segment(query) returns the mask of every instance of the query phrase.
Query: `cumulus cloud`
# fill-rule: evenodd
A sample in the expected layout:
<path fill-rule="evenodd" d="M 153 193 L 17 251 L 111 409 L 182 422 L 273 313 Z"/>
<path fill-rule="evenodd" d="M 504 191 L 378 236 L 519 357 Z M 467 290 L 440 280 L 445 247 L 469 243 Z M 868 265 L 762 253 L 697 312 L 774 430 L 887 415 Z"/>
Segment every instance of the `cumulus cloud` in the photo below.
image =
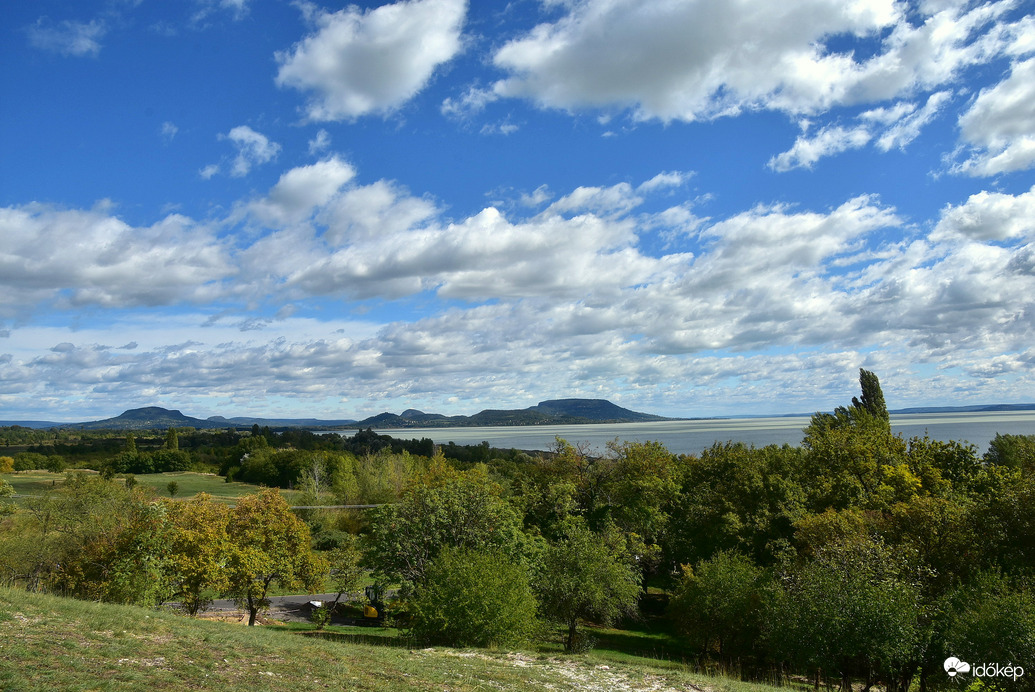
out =
<path fill-rule="evenodd" d="M 1014 65 L 1009 76 L 995 86 L 981 91 L 968 110 L 960 118 L 959 123 L 962 139 L 972 147 L 971 156 L 955 167 L 955 171 L 974 176 L 988 176 L 1035 167 L 1035 57 Z"/>
<path fill-rule="evenodd" d="M 278 53 L 279 70 L 276 79 L 277 85 L 315 93 L 307 106 L 308 118 L 317 121 L 346 120 L 370 113 L 387 112 L 400 107 L 423 89 L 440 65 L 452 59 L 462 49 L 461 30 L 466 12 L 466 0 L 407 0 L 364 11 L 354 6 L 336 12 L 314 11 L 316 30 L 288 51 Z"/>
<path fill-rule="evenodd" d="M 597 108 L 631 109 L 636 118 L 692 121 L 739 113 L 744 109 L 765 108 L 791 113 L 817 113 L 833 107 L 880 101 L 951 83 L 961 70 L 1018 47 L 1024 29 L 1001 20 L 1015 5 L 1008 0 L 967 8 L 966 4 L 926 5 L 919 21 L 907 15 L 904 7 L 889 0 L 864 1 L 814 0 L 785 4 L 756 0 L 738 3 L 708 0 L 681 3 L 643 2 L 636 0 L 590 0 L 562 4 L 567 13 L 502 46 L 493 57 L 496 65 L 510 74 L 493 86 L 499 96 L 529 98 L 544 107 L 564 109 Z M 858 59 L 849 49 L 841 53 L 827 47 L 833 39 L 878 41 L 876 54 Z"/>
<path fill-rule="evenodd" d="M 969 197 L 966 203 L 957 206 L 949 205 L 943 211 L 940 220 L 931 235 L 931 240 L 938 241 L 965 238 L 981 241 L 1007 241 L 1022 238 L 1035 241 L 1035 186 L 1027 192 L 1016 196 L 1006 194 L 983 191 Z"/>
<path fill-rule="evenodd" d="M 4 288 L 0 309 L 9 314 L 45 301 L 64 301 L 70 306 L 96 305 L 110 307 L 150 306 L 215 298 L 221 293 L 220 282 L 234 273 L 226 248 L 206 229 L 181 215 L 172 215 L 149 227 L 132 227 L 110 213 L 103 205 L 91 210 L 66 210 L 39 204 L 0 208 L 0 233 L 4 238 L 4 248 L 0 255 L 0 283 Z"/>
<path fill-rule="evenodd" d="M 851 382 L 833 382 L 828 372 L 849 373 L 869 356 L 891 370 L 929 362 L 993 382 L 981 391 L 1021 394 L 1022 384 L 1003 383 L 1033 361 L 1030 327 L 1035 301 L 1035 188 L 1024 193 L 981 192 L 945 208 L 929 234 L 875 196 L 858 196 L 826 210 L 771 204 L 708 218 L 696 215 L 698 200 L 682 200 L 660 213 L 645 212 L 654 197 L 670 197 L 690 174 L 666 171 L 638 183 L 580 187 L 556 194 L 540 187 L 535 208 L 501 205 L 449 220 L 444 209 L 386 179 L 364 184 L 351 164 L 333 157 L 286 171 L 263 197 L 241 203 L 219 229 L 241 222 L 251 228 L 226 245 L 213 230 L 178 215 L 149 227 L 131 227 L 103 206 L 85 211 L 30 205 L 0 210 L 0 312 L 11 319 L 17 307 L 50 302 L 69 310 L 85 305 L 154 307 L 130 325 L 91 332 L 11 327 L 19 345 L 7 342 L 0 397 L 74 391 L 85 397 L 158 400 L 243 402 L 361 399 L 382 402 L 419 398 L 424 404 L 459 395 L 465 407 L 556 395 L 646 396 L 675 412 L 689 400 L 681 383 L 691 382 L 711 410 L 769 400 L 772 387 L 801 388 L 800 372 L 810 372 L 808 399 L 827 381 L 838 402 Z M 314 304 L 420 296 L 431 293 L 450 300 L 386 324 L 305 318 Z M 923 110 L 923 106 L 894 104 L 865 121 L 887 128 Z M 211 299 L 214 312 L 177 319 L 167 306 Z M 659 228 L 682 227 L 661 252 L 647 250 Z"/>
<path fill-rule="evenodd" d="M 250 204 L 250 212 L 267 225 L 276 226 L 296 223 L 310 216 L 314 210 L 325 205 L 337 194 L 339 190 L 355 176 L 355 171 L 351 165 L 336 157 L 332 157 L 314 164 L 292 169 L 282 175 L 277 183 L 265 198 Z"/>
<path fill-rule="evenodd" d="M 34 47 L 68 56 L 78 57 L 83 56 L 95 57 L 100 54 L 102 40 L 107 33 L 108 28 L 105 22 L 96 19 L 88 22 L 68 20 L 55 24 L 44 16 L 26 30 L 30 44 Z"/>

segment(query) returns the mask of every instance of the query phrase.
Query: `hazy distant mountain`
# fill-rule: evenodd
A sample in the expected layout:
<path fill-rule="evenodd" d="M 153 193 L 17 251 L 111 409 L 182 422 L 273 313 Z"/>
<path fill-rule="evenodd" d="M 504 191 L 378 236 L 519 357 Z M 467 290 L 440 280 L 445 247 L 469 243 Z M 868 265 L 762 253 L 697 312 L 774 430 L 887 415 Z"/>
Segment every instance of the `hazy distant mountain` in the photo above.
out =
<path fill-rule="evenodd" d="M 343 426 L 355 423 L 355 419 L 345 419 L 331 420 L 304 418 L 274 418 L 238 417 L 226 418 L 222 416 L 210 416 L 207 421 L 220 424 L 218 427 L 238 426 L 236 427 L 257 425 L 275 427 L 330 427 Z"/>
<path fill-rule="evenodd" d="M 552 424 L 616 423 L 672 420 L 660 416 L 632 411 L 618 406 L 606 400 L 594 399 L 562 399 L 544 401 L 530 408 L 505 410 L 487 409 L 470 416 L 446 416 L 439 414 L 429 414 L 412 409 L 405 411 L 400 415 L 385 412 L 358 422 L 349 427 L 372 428 L 450 427 L 465 426 L 533 425 Z"/>
<path fill-rule="evenodd" d="M 385 412 L 358 422 L 350 419 L 330 420 L 301 418 L 213 417 L 200 419 L 184 415 L 180 411 L 156 407 L 131 409 L 114 418 L 80 423 L 70 423 L 30 420 L 0 420 L 0 427 L 15 426 L 30 428 L 68 427 L 66 428 L 141 430 L 175 427 L 192 427 L 200 429 L 214 429 L 232 427 L 250 427 L 255 424 L 277 428 L 390 428 L 609 423 L 679 420 L 629 410 L 602 399 L 560 399 L 543 401 L 535 406 L 522 409 L 487 409 L 470 416 L 449 416 L 408 409 L 399 414 Z M 891 411 L 892 415 L 990 412 L 1035 410 L 1035 403 L 903 408 Z M 807 417 L 810 413 L 784 414 Z M 753 417 L 774 417 L 778 414 L 768 414 Z"/>
<path fill-rule="evenodd" d="M 145 407 L 126 411 L 117 417 L 83 423 L 69 424 L 62 427 L 70 427 L 84 429 L 106 429 L 137 430 L 160 429 L 174 427 L 191 427 L 203 429 L 224 428 L 225 424 L 213 422 L 184 415 L 178 410 L 171 410 L 158 407 Z"/>
<path fill-rule="evenodd" d="M 992 412 L 1015 411 L 1030 411 L 1035 410 L 1035 403 L 1028 403 L 1024 404 L 1003 404 L 981 405 L 957 406 L 923 407 L 917 407 L 893 410 L 888 413 L 893 414 L 954 413 L 973 412 Z"/>

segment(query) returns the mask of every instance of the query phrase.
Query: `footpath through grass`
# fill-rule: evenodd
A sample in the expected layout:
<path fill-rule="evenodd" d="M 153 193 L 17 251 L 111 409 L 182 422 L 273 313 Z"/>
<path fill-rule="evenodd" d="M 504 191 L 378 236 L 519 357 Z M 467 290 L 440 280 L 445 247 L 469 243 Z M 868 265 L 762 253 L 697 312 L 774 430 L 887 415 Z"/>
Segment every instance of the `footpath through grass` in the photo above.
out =
<path fill-rule="evenodd" d="M 83 602 L 0 587 L 0 689 L 14 691 L 57 690 L 165 690 L 204 689 L 251 692 L 256 689 L 291 691 L 338 689 L 361 690 L 520 690 L 524 689 L 737 692 L 773 692 L 777 688 L 697 675 L 663 662 L 614 662 L 594 655 L 569 657 L 540 653 L 475 650 L 410 649 L 403 639 L 384 638 L 378 646 L 352 636 L 345 642 L 303 635 L 297 627 L 249 627 L 199 620 L 140 608 Z"/>

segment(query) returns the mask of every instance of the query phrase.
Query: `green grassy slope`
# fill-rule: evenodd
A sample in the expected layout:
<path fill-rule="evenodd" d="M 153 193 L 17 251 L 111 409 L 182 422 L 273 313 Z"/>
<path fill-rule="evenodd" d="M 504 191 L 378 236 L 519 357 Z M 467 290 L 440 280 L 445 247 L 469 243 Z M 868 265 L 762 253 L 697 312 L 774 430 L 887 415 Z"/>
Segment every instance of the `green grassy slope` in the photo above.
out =
<path fill-rule="evenodd" d="M 166 472 L 168 473 L 140 474 L 135 476 L 137 482 L 151 487 L 161 496 L 168 497 L 167 487 L 170 481 L 176 481 L 178 488 L 176 499 L 186 499 L 200 492 L 206 492 L 216 500 L 232 503 L 242 496 L 257 493 L 261 486 L 239 482 L 226 483 L 224 478 L 210 473 L 182 472 Z M 50 487 L 63 485 L 66 473 L 53 473 L 45 471 L 26 471 L 0 475 L 5 480 L 11 484 L 19 495 L 33 495 L 41 493 Z M 290 504 L 299 492 L 291 490 L 280 490 Z"/>
<path fill-rule="evenodd" d="M 338 689 L 361 690 L 507 690 L 544 689 L 567 690 L 693 690 L 713 692 L 769 692 L 776 688 L 704 677 L 661 665 L 607 662 L 591 657 L 560 658 L 526 653 L 424 649 L 337 642 L 311 638 L 276 627 L 255 627 L 202 621 L 138 608 L 90 603 L 0 588 L 0 689 L 13 691 L 46 690 L 218 690 L 252 692 L 257 689 L 291 691 Z"/>

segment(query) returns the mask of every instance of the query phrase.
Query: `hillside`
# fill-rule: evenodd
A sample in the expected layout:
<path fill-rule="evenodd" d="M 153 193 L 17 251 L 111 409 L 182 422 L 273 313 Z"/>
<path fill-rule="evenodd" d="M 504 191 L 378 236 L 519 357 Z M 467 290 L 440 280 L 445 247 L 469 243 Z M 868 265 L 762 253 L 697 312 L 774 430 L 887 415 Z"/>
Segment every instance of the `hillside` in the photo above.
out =
<path fill-rule="evenodd" d="M 472 415 L 445 416 L 440 414 L 429 414 L 411 409 L 400 415 L 385 412 L 358 422 L 351 427 L 368 428 L 446 427 L 469 426 L 499 426 L 520 425 L 617 423 L 672 420 L 663 417 L 634 411 L 620 407 L 606 400 L 594 399 L 560 399 L 543 401 L 535 406 L 522 409 L 487 409 Z"/>
<path fill-rule="evenodd" d="M 159 407 L 145 407 L 127 410 L 117 417 L 95 421 L 79 423 L 67 426 L 89 430 L 97 429 L 142 430 L 156 429 L 174 427 L 192 427 L 201 429 L 222 428 L 227 424 L 190 417 L 183 414 L 178 410 L 171 410 Z"/>
<path fill-rule="evenodd" d="M 0 422 L 0 425 L 16 425 L 38 428 L 63 427 L 90 430 L 146 430 L 176 427 L 192 427 L 198 429 L 218 429 L 232 426 L 242 428 L 257 425 L 278 428 L 302 427 L 307 428 L 393 428 L 562 424 L 615 423 L 670 420 L 663 417 L 625 409 L 605 400 L 587 399 L 561 399 L 541 402 L 535 406 L 522 409 L 487 409 L 469 416 L 461 415 L 451 416 L 408 409 L 399 414 L 384 412 L 357 422 L 350 419 L 327 420 L 317 419 L 236 417 L 211 416 L 205 420 L 188 416 L 179 411 L 154 406 L 127 410 L 118 416 L 101 420 L 76 423 L 53 423 L 42 421 Z"/>
<path fill-rule="evenodd" d="M 642 658 L 642 663 L 617 662 L 592 656 L 557 658 L 535 654 L 441 649 L 410 650 L 407 646 L 378 645 L 313 639 L 281 627 L 254 627 L 198 620 L 138 608 L 77 601 L 0 587 L 0 689 L 33 691 L 75 689 L 174 691 L 189 689 L 253 692 L 257 689 L 290 692 L 332 689 L 365 690 L 519 690 L 532 689 L 656 691 L 695 689 L 704 692 L 772 692 L 775 688 L 689 674 L 676 665 Z M 360 634 L 356 638 L 378 639 Z"/>

